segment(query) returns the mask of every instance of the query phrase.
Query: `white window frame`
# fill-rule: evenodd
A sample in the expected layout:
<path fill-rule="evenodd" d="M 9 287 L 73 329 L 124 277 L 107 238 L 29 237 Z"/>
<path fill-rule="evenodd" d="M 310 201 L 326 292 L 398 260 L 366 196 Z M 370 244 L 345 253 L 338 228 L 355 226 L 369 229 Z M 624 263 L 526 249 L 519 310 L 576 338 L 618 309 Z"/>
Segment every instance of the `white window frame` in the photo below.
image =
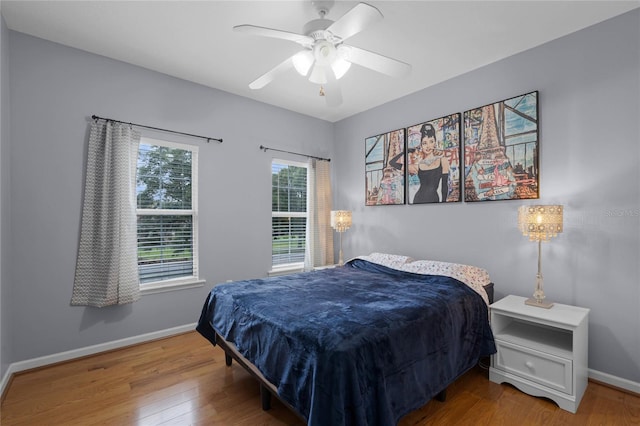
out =
<path fill-rule="evenodd" d="M 298 272 L 302 272 L 304 269 L 304 262 L 305 261 L 274 265 L 272 256 L 271 265 L 271 269 L 268 273 L 268 276 L 275 276 Z M 273 212 L 273 203 L 272 206 L 271 217 L 288 217 L 290 218 L 303 217 L 307 219 L 307 225 L 308 227 L 309 215 L 309 191 L 307 191 L 306 208 L 306 212 Z M 272 172 L 274 163 L 304 168 L 307 170 L 307 185 L 308 187 L 309 171 L 309 163 L 273 158 L 270 165 L 270 177 Z M 305 233 L 305 250 L 308 243 L 307 238 L 307 233 Z M 273 227 L 271 233 L 271 244 L 273 244 Z M 273 184 L 271 180 L 270 190 L 272 195 L 273 188 Z"/>
<path fill-rule="evenodd" d="M 145 137 L 141 137 L 140 144 L 154 145 L 191 151 L 192 152 L 191 185 L 192 194 L 191 199 L 191 210 L 161 209 L 140 209 L 136 208 L 136 215 L 192 215 L 192 236 L 193 246 L 192 250 L 193 264 L 193 275 L 177 278 L 152 282 L 140 283 L 140 290 L 142 295 L 158 293 L 188 288 L 202 287 L 206 281 L 199 278 L 198 210 L 198 146 Z"/>

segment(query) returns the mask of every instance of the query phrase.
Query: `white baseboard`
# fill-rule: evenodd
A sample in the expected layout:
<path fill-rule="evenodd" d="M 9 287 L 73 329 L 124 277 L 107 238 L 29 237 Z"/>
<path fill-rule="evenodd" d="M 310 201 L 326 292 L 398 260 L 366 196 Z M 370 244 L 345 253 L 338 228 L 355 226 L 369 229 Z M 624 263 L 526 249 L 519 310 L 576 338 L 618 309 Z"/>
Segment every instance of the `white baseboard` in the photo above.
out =
<path fill-rule="evenodd" d="M 5 388 L 13 374 L 23 371 L 74 359 L 128 346 L 142 343 L 195 330 L 196 323 L 167 329 L 91 346 L 14 363 L 10 364 L 0 383 L 0 395 L 4 394 Z M 595 370 L 589 369 L 587 374 L 590 378 L 609 385 L 635 393 L 640 395 L 640 383 L 625 379 Z"/>
<path fill-rule="evenodd" d="M 595 370 L 589 369 L 588 372 L 588 376 L 589 378 L 606 384 L 611 386 L 629 391 L 634 393 L 640 395 L 640 383 L 625 379 Z"/>
<path fill-rule="evenodd" d="M 12 375 L 19 372 L 49 365 L 112 350 L 163 338 L 195 330 L 196 323 L 181 326 L 127 338 L 63 352 L 23 361 L 10 364 L 0 384 L 0 395 L 4 394 L 5 388 L 8 384 Z"/>

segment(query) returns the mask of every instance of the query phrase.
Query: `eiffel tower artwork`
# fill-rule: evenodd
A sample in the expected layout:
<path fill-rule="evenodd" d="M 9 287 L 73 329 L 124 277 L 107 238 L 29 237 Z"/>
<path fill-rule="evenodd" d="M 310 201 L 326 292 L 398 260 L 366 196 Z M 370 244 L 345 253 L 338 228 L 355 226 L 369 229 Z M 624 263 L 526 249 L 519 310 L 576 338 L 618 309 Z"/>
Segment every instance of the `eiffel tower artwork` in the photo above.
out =
<path fill-rule="evenodd" d="M 370 137 L 365 139 L 365 202 L 367 206 L 382 205 L 405 204 L 405 128 L 389 132 Z"/>
<path fill-rule="evenodd" d="M 537 91 L 532 93 L 464 112 L 465 158 L 465 177 L 464 181 L 465 201 L 481 201 L 538 198 L 538 184 L 537 147 L 538 143 L 537 120 Z"/>

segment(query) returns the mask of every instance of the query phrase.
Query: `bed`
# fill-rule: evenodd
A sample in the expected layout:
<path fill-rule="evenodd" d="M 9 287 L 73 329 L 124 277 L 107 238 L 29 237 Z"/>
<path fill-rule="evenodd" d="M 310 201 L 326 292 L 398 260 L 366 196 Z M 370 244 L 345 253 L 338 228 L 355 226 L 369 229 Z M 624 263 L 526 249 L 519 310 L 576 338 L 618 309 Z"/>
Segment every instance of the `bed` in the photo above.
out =
<path fill-rule="evenodd" d="M 406 414 L 422 406 L 435 397 L 443 399 L 446 387 L 484 358 L 496 352 L 488 317 L 488 306 L 493 296 L 493 286 L 484 270 L 465 265 L 428 261 L 415 261 L 403 256 L 373 253 L 349 261 L 342 267 L 290 275 L 222 284 L 213 288 L 204 303 L 197 330 L 214 345 L 219 345 L 225 352 L 228 366 L 234 358 L 262 383 L 263 408 L 268 408 L 270 394 L 275 395 L 310 425 L 394 425 Z"/>

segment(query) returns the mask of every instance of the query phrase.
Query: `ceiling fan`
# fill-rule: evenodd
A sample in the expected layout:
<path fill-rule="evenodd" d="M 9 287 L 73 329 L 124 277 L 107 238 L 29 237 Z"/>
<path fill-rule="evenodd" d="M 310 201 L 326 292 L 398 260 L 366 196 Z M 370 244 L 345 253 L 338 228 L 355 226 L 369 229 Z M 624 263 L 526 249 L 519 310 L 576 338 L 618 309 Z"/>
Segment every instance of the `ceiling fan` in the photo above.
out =
<path fill-rule="evenodd" d="M 320 95 L 325 96 L 328 106 L 336 106 L 342 103 L 342 95 L 336 81 L 346 74 L 352 63 L 392 77 L 401 77 L 411 72 L 411 65 L 373 52 L 345 44 L 344 41 L 363 30 L 368 26 L 383 19 L 383 15 L 377 8 L 365 3 L 359 3 L 335 22 L 325 18 L 335 1 L 311 1 L 320 17 L 305 24 L 303 30 L 304 35 L 270 28 L 245 24 L 232 27 L 236 31 L 254 35 L 289 40 L 299 44 L 304 48 L 249 84 L 250 89 L 261 89 L 280 75 L 292 68 L 312 82 L 320 85 Z"/>

